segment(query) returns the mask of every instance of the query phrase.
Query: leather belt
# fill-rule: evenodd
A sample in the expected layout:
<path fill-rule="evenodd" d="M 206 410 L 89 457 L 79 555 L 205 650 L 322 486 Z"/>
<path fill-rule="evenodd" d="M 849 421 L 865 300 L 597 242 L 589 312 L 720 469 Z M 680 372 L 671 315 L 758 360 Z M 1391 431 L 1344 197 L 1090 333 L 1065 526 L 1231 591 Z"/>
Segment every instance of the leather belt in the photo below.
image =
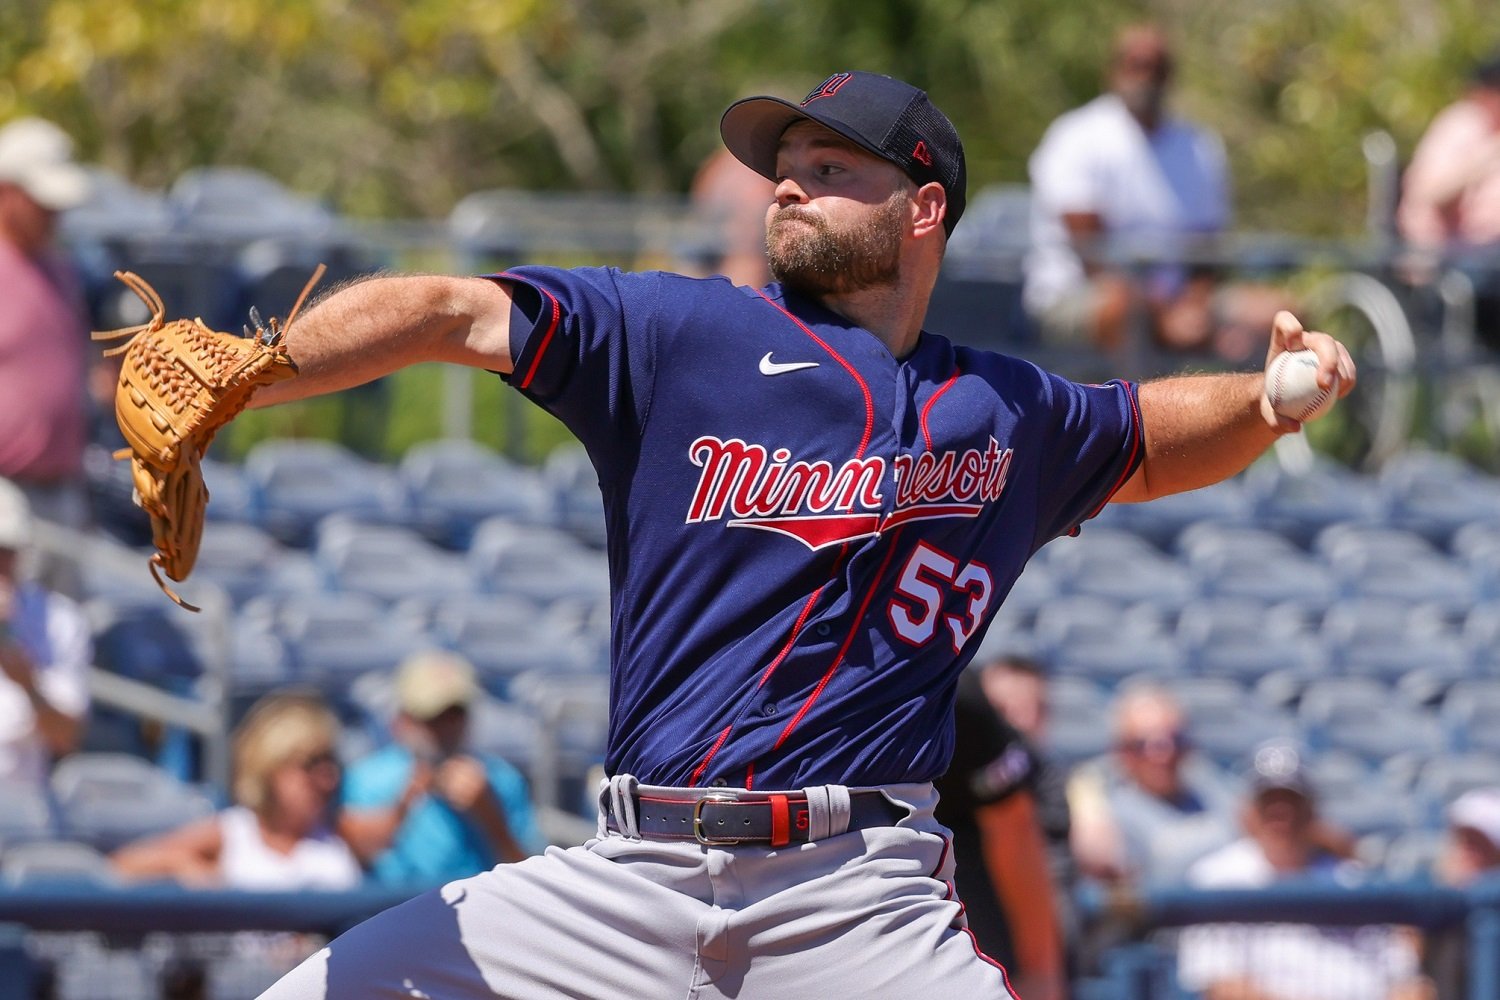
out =
<path fill-rule="evenodd" d="M 648 795 L 631 796 L 641 839 L 665 841 L 693 841 L 710 846 L 763 843 L 775 847 L 812 841 L 808 800 L 804 796 L 771 794 L 763 798 L 747 799 L 709 792 L 694 800 L 656 798 Z M 851 792 L 848 831 L 883 826 L 893 826 L 908 815 L 907 809 L 896 805 L 878 791 Z M 615 816 L 607 816 L 608 828 L 619 832 L 621 828 Z"/>

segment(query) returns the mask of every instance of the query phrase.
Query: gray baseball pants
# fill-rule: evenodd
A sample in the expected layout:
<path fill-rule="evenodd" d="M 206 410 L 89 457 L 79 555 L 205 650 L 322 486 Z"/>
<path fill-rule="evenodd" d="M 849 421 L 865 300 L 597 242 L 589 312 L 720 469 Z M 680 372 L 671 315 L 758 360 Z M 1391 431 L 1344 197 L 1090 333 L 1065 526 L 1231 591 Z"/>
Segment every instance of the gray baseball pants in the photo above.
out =
<path fill-rule="evenodd" d="M 910 814 L 897 825 L 846 832 L 849 788 L 835 785 L 806 789 L 815 841 L 777 849 L 761 846 L 708 847 L 698 843 L 646 841 L 607 830 L 601 808 L 600 835 L 579 848 L 560 849 L 448 884 L 376 916 L 336 939 L 264 993 L 261 1000 L 353 1000 L 367 998 L 507 998 L 513 1000 L 600 998 L 776 998 L 951 996 L 968 1000 L 1014 1000 L 1002 967 L 979 953 L 952 887 L 953 864 L 948 831 L 932 818 L 936 795 L 930 783 L 886 786 L 882 791 Z M 636 786 L 624 775 L 601 791 L 601 805 L 612 799 L 620 827 L 633 828 L 626 791 Z M 642 795 L 695 797 L 699 791 L 640 786 Z"/>

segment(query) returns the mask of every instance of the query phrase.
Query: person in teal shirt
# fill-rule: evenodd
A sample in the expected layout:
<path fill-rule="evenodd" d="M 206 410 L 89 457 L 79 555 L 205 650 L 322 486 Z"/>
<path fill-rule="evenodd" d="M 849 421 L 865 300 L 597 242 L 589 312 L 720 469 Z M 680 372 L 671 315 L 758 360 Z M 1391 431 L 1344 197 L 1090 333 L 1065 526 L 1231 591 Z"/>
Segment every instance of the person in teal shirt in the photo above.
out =
<path fill-rule="evenodd" d="M 435 883 L 470 876 L 500 863 L 520 860 L 545 846 L 536 825 L 526 781 L 519 771 L 501 758 L 471 752 L 467 746 L 469 708 L 480 692 L 472 666 L 456 655 L 431 650 L 413 656 L 399 668 L 396 683 L 398 713 L 392 723 L 393 742 L 350 766 L 345 776 L 340 830 L 377 881 L 388 883 Z"/>

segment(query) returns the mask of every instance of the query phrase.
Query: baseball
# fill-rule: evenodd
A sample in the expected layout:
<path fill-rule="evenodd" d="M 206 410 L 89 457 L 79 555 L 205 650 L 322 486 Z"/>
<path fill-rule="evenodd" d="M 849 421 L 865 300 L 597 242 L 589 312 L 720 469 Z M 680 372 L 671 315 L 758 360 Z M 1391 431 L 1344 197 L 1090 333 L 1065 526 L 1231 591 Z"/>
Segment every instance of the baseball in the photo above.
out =
<path fill-rule="evenodd" d="M 1339 385 L 1337 373 L 1328 389 L 1317 385 L 1318 358 L 1313 350 L 1286 351 L 1276 357 L 1266 371 L 1266 393 L 1273 409 L 1278 414 L 1303 422 L 1318 418 L 1329 410 L 1337 398 Z"/>

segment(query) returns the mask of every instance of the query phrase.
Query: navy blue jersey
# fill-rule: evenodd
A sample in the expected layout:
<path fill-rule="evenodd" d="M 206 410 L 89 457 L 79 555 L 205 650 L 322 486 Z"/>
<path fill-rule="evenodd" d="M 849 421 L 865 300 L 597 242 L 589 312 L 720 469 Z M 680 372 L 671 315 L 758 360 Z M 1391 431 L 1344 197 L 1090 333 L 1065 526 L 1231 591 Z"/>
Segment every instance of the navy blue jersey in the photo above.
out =
<path fill-rule="evenodd" d="M 671 274 L 529 267 L 506 273 L 535 322 L 512 323 L 513 385 L 568 426 L 592 456 L 604 497 L 612 591 L 612 707 L 606 768 L 654 784 L 792 788 L 824 783 L 867 785 L 934 779 L 945 770 L 953 749 L 954 684 L 1031 553 L 1096 513 L 1141 461 L 1142 439 L 1134 385 L 1079 386 L 1015 358 L 956 346 L 924 332 L 912 354 L 898 361 L 879 338 L 815 302 L 774 285 L 758 290 Z"/>

